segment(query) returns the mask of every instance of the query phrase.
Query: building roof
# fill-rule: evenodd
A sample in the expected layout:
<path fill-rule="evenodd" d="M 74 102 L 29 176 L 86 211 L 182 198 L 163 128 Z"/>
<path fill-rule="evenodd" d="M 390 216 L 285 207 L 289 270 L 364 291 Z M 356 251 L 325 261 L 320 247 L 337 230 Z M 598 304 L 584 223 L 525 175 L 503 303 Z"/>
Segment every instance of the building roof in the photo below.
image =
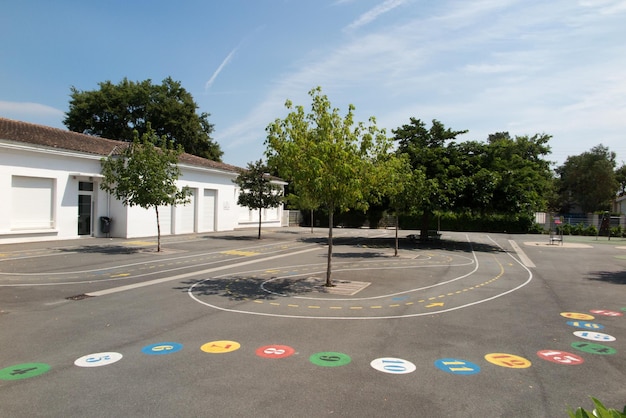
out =
<path fill-rule="evenodd" d="M 69 151 L 73 151 L 106 157 L 115 152 L 117 147 L 126 147 L 127 142 L 108 139 L 45 126 L 0 117 L 0 140 L 5 140 L 26 143 L 31 145 Z M 211 160 L 185 153 L 179 157 L 179 163 L 200 167 L 236 173 L 240 173 L 243 169 L 235 166 Z"/>

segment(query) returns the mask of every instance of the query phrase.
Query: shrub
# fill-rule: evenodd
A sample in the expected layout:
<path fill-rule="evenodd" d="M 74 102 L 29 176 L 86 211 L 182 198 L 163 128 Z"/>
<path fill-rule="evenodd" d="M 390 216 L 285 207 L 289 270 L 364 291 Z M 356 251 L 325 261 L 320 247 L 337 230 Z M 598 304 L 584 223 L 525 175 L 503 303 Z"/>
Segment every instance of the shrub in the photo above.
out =
<path fill-rule="evenodd" d="M 623 412 L 611 408 L 607 408 L 597 399 L 592 397 L 593 402 L 596 407 L 593 412 L 588 411 L 582 408 L 578 408 L 578 409 L 574 411 L 569 407 L 568 413 L 571 418 L 626 418 L 626 405 L 624 408 Z"/>
<path fill-rule="evenodd" d="M 598 230 L 596 226 L 594 225 L 590 225 L 583 230 L 583 235 L 590 236 L 597 236 L 598 234 Z"/>

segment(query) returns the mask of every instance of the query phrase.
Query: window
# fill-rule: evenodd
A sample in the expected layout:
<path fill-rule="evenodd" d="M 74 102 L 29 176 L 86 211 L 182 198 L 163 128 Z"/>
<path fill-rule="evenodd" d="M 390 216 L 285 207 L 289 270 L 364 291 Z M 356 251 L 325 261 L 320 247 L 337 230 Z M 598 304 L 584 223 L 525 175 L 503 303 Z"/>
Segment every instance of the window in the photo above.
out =
<path fill-rule="evenodd" d="M 50 178 L 27 177 L 19 176 L 12 176 L 12 200 L 11 229 L 15 230 L 32 229 L 52 229 L 54 226 L 54 192 L 55 180 Z"/>

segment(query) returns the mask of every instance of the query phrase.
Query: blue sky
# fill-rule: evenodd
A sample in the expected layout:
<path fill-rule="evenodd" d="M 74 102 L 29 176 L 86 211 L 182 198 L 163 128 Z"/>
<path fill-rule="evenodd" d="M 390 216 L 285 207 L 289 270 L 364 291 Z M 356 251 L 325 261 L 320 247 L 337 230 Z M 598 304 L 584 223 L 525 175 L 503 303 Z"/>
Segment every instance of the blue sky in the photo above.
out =
<path fill-rule="evenodd" d="M 24 0 L 4 3 L 0 19 L 0 116 L 62 128 L 62 121 L 68 109 L 70 86 L 83 90 L 97 90 L 99 82 L 152 79 L 157 84 L 170 75 L 192 94 L 201 112 L 208 112 L 215 129 L 213 136 L 224 152 L 224 162 L 242 166 L 263 156 L 266 126 L 278 117 L 285 117 L 285 99 L 309 107 L 308 90 L 318 85 L 343 115 L 351 104 L 355 105 L 357 122 L 373 116 L 388 133 L 415 117 L 430 123 L 435 118 L 454 130 L 470 130 L 458 139 L 485 141 L 490 133 L 507 131 L 512 135 L 551 134 L 552 155 L 548 158 L 561 165 L 569 155 L 577 155 L 601 143 L 617 153 L 618 165 L 626 160 L 626 0 L 222 0 L 114 0 L 94 2 L 82 0 Z"/>

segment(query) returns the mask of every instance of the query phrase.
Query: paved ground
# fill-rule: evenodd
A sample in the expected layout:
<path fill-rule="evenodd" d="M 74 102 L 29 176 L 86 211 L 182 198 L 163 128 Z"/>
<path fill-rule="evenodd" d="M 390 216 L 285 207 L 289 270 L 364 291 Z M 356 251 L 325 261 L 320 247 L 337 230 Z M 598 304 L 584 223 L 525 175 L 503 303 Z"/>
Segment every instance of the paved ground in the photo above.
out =
<path fill-rule="evenodd" d="M 162 253 L 156 253 L 154 240 L 111 240 L 97 239 L 0 246 L 0 417 L 128 417 L 271 416 L 307 417 L 328 416 L 371 417 L 389 416 L 460 417 L 566 417 L 567 407 L 591 406 L 590 396 L 597 396 L 609 406 L 623 408 L 626 403 L 626 240 L 565 237 L 564 245 L 548 245 L 547 237 L 514 235 L 443 232 L 442 241 L 423 245 L 403 238 L 413 231 L 403 231 L 399 256 L 393 257 L 393 230 L 337 230 L 333 263 L 334 288 L 325 288 L 326 250 L 323 230 L 287 228 L 264 231 L 264 239 L 255 240 L 255 230 L 164 238 Z"/>

